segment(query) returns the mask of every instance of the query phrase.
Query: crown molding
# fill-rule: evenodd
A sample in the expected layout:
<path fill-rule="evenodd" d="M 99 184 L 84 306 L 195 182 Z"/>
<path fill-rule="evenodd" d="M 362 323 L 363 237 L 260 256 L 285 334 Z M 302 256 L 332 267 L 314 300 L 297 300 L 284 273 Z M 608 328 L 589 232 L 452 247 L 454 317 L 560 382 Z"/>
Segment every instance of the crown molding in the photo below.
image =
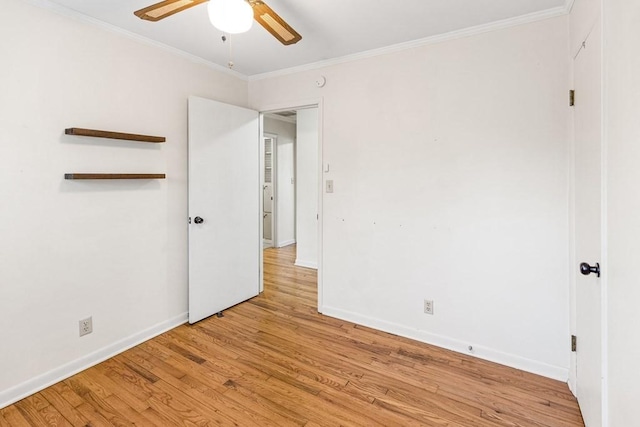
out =
<path fill-rule="evenodd" d="M 572 10 L 575 2 L 575 0 L 565 0 L 565 4 L 564 6 L 566 15 L 567 14 L 571 13 Z"/>
<path fill-rule="evenodd" d="M 255 81 L 323 68 L 355 61 L 398 52 L 419 47 L 477 35 L 484 33 L 508 28 L 544 20 L 566 15 L 570 12 L 574 0 L 566 0 L 565 5 L 554 8 L 476 26 L 393 45 L 381 48 L 312 63 L 266 73 L 256 74 L 248 76 L 248 81 Z"/>
<path fill-rule="evenodd" d="M 216 71 L 247 81 L 248 77 L 243 74 L 197 56 L 143 36 L 97 19 L 60 5 L 49 0 L 23 0 L 36 7 L 48 10 L 57 14 L 101 28 L 110 32 L 118 34 L 145 45 L 155 47 L 198 64 L 203 65 Z"/>

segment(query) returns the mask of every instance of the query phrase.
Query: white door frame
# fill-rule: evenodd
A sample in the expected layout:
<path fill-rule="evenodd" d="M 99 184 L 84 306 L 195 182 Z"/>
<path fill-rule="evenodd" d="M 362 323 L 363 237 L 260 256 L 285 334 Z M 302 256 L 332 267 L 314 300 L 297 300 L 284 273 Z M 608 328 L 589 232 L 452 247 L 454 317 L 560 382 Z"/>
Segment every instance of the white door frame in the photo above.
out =
<path fill-rule="evenodd" d="M 318 253 L 317 286 L 318 305 L 317 309 L 319 313 L 323 313 L 323 209 L 323 187 L 324 183 L 323 176 L 323 98 L 316 98 L 259 106 L 254 108 L 260 112 L 260 134 L 264 134 L 264 114 L 318 107 L 318 163 L 317 167 L 318 179 L 318 219 L 317 223 L 318 243 Z M 260 259 L 260 291 L 263 292 L 264 280 L 264 265 L 263 254 L 261 250 Z M 261 191 L 261 208 L 263 211 L 263 196 Z M 259 233 L 263 234 L 262 225 Z"/>

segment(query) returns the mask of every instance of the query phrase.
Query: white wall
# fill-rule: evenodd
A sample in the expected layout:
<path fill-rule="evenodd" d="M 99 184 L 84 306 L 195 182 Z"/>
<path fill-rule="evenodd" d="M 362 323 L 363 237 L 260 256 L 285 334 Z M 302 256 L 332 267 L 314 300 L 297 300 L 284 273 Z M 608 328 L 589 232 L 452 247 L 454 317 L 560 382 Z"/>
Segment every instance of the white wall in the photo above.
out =
<path fill-rule="evenodd" d="M 569 108 L 566 99 L 569 65 L 567 16 L 310 71 L 249 81 L 249 97 L 252 108 L 322 98 L 323 162 L 332 165 L 324 178 L 335 181 L 335 194 L 323 194 L 323 313 L 462 351 L 472 344 L 475 355 L 561 379 L 567 379 L 569 366 L 568 173 Z M 423 314 L 424 298 L 434 299 L 435 316 Z M 327 77 L 327 85 L 319 90 L 314 83 L 319 74 Z"/>
<path fill-rule="evenodd" d="M 318 212 L 318 108 L 307 109 L 298 110 L 296 128 L 297 132 L 296 141 L 296 235 L 297 244 L 296 249 L 296 259 L 295 264 L 303 267 L 318 268 L 318 222 L 317 218 Z"/>
<path fill-rule="evenodd" d="M 607 179 L 606 190 L 608 194 L 607 227 L 608 263 L 603 266 L 608 276 L 608 361 L 609 427 L 623 427 L 637 424 L 638 400 L 640 393 L 640 371 L 637 364 L 640 359 L 640 335 L 637 328 L 640 323 L 638 267 L 640 256 L 640 193 L 638 189 L 640 181 L 640 123 L 638 119 L 640 115 L 640 59 L 637 53 L 637 43 L 640 38 L 638 19 L 640 15 L 640 2 L 619 0 L 604 2 L 605 36 L 605 138 L 607 146 Z"/>
<path fill-rule="evenodd" d="M 276 235 L 277 241 L 274 243 L 276 247 L 280 247 L 295 243 L 295 156 L 295 143 L 296 127 L 295 123 L 291 123 L 267 117 L 264 117 L 264 132 L 277 135 L 276 160 L 277 159 L 275 178 L 277 182 L 276 193 Z"/>
<path fill-rule="evenodd" d="M 114 33 L 14 0 L 5 0 L 0 18 L 0 51 L 2 55 L 0 101 L 0 312 L 0 407 L 71 372 L 186 319 L 187 303 L 187 95 L 197 95 L 246 106 L 248 83 Z M 65 127 L 81 127 L 166 136 L 165 144 L 148 144 L 64 136 Z M 64 181 L 64 172 L 166 172 L 167 180 L 103 182 Z M 79 339 L 78 320 L 93 315 L 94 333 Z"/>

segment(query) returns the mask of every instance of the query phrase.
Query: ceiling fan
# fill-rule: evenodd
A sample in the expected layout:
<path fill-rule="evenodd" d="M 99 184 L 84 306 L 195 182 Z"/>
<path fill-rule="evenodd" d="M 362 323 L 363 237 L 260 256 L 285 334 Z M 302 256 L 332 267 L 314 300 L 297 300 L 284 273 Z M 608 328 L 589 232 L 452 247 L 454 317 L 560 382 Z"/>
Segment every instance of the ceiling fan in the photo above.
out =
<path fill-rule="evenodd" d="M 246 0 L 253 10 L 253 18 L 283 44 L 288 45 L 295 44 L 303 38 L 300 35 L 265 3 L 260 0 Z M 158 21 L 172 15 L 208 1 L 209 0 L 167 0 L 152 5 L 134 12 L 136 16 L 144 20 L 154 21 Z"/>

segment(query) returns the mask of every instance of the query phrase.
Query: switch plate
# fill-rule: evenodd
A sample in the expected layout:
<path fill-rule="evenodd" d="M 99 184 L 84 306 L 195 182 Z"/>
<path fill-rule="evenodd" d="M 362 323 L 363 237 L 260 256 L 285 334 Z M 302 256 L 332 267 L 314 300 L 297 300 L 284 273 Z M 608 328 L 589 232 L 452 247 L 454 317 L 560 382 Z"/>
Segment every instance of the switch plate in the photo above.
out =
<path fill-rule="evenodd" d="M 326 193 L 333 193 L 334 189 L 333 184 L 333 180 L 326 180 Z"/>

